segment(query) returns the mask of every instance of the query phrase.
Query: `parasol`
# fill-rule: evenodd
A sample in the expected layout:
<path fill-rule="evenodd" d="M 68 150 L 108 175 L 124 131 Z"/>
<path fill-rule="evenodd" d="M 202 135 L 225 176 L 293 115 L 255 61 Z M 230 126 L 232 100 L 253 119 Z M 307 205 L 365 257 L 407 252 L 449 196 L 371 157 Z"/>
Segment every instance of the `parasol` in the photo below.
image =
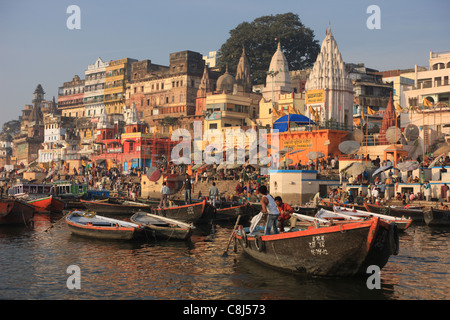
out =
<path fill-rule="evenodd" d="M 446 153 L 443 153 L 437 157 L 432 161 L 428 167 L 429 168 L 433 167 L 445 154 Z"/>
<path fill-rule="evenodd" d="M 435 151 L 433 152 L 433 156 L 438 156 L 442 154 L 446 154 L 450 152 L 450 145 L 446 144 L 444 144 Z"/>
<path fill-rule="evenodd" d="M 149 180 L 153 182 L 155 182 L 159 180 L 161 176 L 161 171 L 159 170 L 154 171 L 149 177 Z"/>
<path fill-rule="evenodd" d="M 346 172 L 348 175 L 353 176 L 357 176 L 365 171 L 366 167 L 367 166 L 363 163 L 359 162 L 353 162 L 353 163 L 342 170 L 342 172 Z"/>
<path fill-rule="evenodd" d="M 419 168 L 420 165 L 418 161 L 410 160 L 408 161 L 407 161 L 397 164 L 397 169 L 404 172 L 407 171 L 412 171 L 418 168 Z"/>
<path fill-rule="evenodd" d="M 378 174 L 382 172 L 386 171 L 394 167 L 392 166 L 394 165 L 385 165 L 387 166 L 383 166 L 379 168 L 373 173 L 372 177 L 373 177 Z"/>

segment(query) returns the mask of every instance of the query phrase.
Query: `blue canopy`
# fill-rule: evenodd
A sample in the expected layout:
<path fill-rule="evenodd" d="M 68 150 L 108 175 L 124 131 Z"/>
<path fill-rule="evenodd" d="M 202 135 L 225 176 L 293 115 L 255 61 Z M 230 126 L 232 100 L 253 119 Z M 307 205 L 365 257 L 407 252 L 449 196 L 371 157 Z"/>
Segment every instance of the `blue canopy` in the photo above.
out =
<path fill-rule="evenodd" d="M 303 115 L 295 114 L 289 114 L 279 118 L 279 119 L 275 121 L 273 125 L 273 129 L 278 129 L 280 133 L 281 132 L 286 132 L 291 125 L 292 124 L 297 124 L 295 125 L 304 124 L 310 124 L 315 125 L 315 123 L 307 117 Z"/>

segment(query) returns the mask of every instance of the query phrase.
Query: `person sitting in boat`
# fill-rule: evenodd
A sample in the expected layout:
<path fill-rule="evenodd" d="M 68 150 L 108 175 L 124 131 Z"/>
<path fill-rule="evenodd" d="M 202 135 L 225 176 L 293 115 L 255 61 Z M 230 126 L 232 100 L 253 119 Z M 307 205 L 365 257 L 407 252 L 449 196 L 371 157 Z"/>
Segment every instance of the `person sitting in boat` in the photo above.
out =
<path fill-rule="evenodd" d="M 282 197 L 278 196 L 274 198 L 274 199 L 280 213 L 278 219 L 278 220 L 280 224 L 280 232 L 283 232 L 286 222 L 287 221 L 291 219 L 291 216 L 294 211 L 294 209 L 288 204 L 283 202 Z M 292 226 L 289 227 L 292 228 Z"/>
<path fill-rule="evenodd" d="M 267 186 L 263 185 L 259 187 L 258 191 L 262 196 L 260 201 L 262 208 L 261 212 L 265 215 L 267 215 L 265 230 L 265 235 L 269 235 L 272 228 L 274 234 L 278 234 L 277 223 L 279 212 L 276 204 L 272 196 L 268 194 Z"/>

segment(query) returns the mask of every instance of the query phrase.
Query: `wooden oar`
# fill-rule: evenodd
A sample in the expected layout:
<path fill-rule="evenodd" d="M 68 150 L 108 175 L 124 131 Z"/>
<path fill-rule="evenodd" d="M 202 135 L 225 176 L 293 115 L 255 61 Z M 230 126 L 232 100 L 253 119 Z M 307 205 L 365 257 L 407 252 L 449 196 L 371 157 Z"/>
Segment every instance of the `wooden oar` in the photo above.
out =
<path fill-rule="evenodd" d="M 230 236 L 226 249 L 223 254 L 222 256 L 224 257 L 228 256 L 227 252 L 232 239 L 233 239 L 233 237 L 235 233 L 236 228 L 239 222 L 241 215 L 239 215 L 237 219 L 236 223 Z"/>

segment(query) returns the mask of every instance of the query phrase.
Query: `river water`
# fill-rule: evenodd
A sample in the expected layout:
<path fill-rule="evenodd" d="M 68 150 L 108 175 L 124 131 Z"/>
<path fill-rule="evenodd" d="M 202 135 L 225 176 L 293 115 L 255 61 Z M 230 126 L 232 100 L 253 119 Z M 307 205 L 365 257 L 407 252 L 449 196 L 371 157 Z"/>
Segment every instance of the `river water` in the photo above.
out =
<path fill-rule="evenodd" d="M 205 300 L 349 300 L 446 300 L 450 298 L 450 252 L 449 247 L 450 229 L 429 228 L 425 225 L 414 225 L 400 235 L 400 253 L 396 256 L 392 256 L 381 272 L 381 285 L 379 289 L 368 289 L 365 278 L 324 279 L 282 273 L 259 264 L 243 254 L 239 247 L 235 253 L 232 241 L 227 256 L 223 256 L 233 225 L 210 225 L 197 228 L 190 242 L 155 242 L 152 238 L 144 242 L 126 242 L 93 240 L 72 235 L 61 215 L 36 214 L 33 226 L 29 227 L 1 226 L 0 231 L 0 299 L 15 300 Z M 68 289 L 69 266 L 78 266 L 80 288 Z"/>

